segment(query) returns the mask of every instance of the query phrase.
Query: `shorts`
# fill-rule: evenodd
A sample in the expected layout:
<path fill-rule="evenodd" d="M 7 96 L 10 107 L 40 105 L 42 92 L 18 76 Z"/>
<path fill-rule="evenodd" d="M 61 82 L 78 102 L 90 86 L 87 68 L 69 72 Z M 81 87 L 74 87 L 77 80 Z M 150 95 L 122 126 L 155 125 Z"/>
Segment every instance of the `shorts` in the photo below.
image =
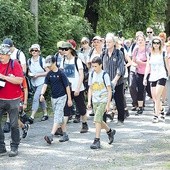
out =
<path fill-rule="evenodd" d="M 162 78 L 156 81 L 152 82 L 151 83 L 151 87 L 156 87 L 157 83 L 159 85 L 165 86 L 166 84 L 166 79 L 164 78 Z"/>
<path fill-rule="evenodd" d="M 105 112 L 106 104 L 107 103 L 93 103 L 93 107 L 94 113 L 95 114 L 94 117 L 94 122 L 102 123 L 103 119 L 103 116 Z"/>
<path fill-rule="evenodd" d="M 66 102 L 67 96 L 68 95 L 66 95 L 56 98 L 51 98 L 52 106 L 54 113 L 54 123 L 56 123 L 60 125 L 62 125 L 64 122 L 64 107 Z"/>

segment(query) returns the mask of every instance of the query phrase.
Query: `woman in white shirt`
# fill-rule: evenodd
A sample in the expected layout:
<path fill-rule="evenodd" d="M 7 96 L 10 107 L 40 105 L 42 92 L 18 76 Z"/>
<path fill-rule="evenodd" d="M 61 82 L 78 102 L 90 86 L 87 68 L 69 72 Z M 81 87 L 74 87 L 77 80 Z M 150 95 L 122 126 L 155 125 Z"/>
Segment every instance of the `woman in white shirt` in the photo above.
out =
<path fill-rule="evenodd" d="M 168 75 L 169 69 L 168 64 L 168 60 L 167 56 L 165 52 L 163 52 L 162 46 L 162 42 L 160 38 L 161 37 L 154 37 L 152 41 L 151 53 L 147 56 L 147 64 L 144 77 L 143 83 L 145 86 L 147 82 L 146 79 L 148 74 L 150 71 L 150 76 L 149 80 L 151 84 L 151 92 L 152 96 L 155 106 L 155 111 L 153 119 L 153 123 L 157 123 L 160 121 L 165 121 L 164 112 L 161 112 L 162 108 L 162 106 L 161 97 L 166 84 L 166 82 Z"/>

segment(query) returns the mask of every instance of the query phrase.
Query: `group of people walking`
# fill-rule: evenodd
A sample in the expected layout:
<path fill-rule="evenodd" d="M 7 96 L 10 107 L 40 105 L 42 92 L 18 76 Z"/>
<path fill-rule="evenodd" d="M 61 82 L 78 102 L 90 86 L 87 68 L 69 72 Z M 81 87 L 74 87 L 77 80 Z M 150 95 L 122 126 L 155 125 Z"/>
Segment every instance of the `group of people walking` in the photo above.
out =
<path fill-rule="evenodd" d="M 136 32 L 136 36 L 134 42 L 130 40 L 126 40 L 121 36 L 117 36 L 112 33 L 108 33 L 104 38 L 97 36 L 93 37 L 91 41 L 88 37 L 83 37 L 80 43 L 80 48 L 76 50 L 77 44 L 73 39 L 65 41 L 59 41 L 57 44 L 57 52 L 53 55 L 48 55 L 45 59 L 41 55 L 40 44 L 34 44 L 28 49 L 31 56 L 27 61 L 23 52 L 15 48 L 12 40 L 8 38 L 4 40 L 0 47 L 0 125 L 1 125 L 3 113 L 7 113 L 7 120 L 3 129 L 0 128 L 0 155 L 6 154 L 6 149 L 4 139 L 4 132 L 11 130 L 11 149 L 9 156 L 14 156 L 18 155 L 18 148 L 20 140 L 19 125 L 23 131 L 22 138 L 26 137 L 30 125 L 34 123 L 35 115 L 40 105 L 44 113 L 40 121 L 45 121 L 49 118 L 45 95 L 48 87 L 50 88 L 51 102 L 54 115 L 54 120 L 51 132 L 43 138 L 50 145 L 53 141 L 53 137 L 60 128 L 62 135 L 59 141 L 64 142 L 68 141 L 69 137 L 67 131 L 67 123 L 72 113 L 74 104 L 76 111 L 74 123 L 82 121 L 81 133 L 87 133 L 89 128 L 87 117 L 87 109 L 92 109 L 94 114 L 95 131 L 95 137 L 90 147 L 92 149 L 100 149 L 100 137 L 101 129 L 105 129 L 108 139 L 109 144 L 113 143 L 116 130 L 109 127 L 103 116 L 107 116 L 111 109 L 110 106 L 114 99 L 116 109 L 118 114 L 117 119 L 117 126 L 123 125 L 125 120 L 129 115 L 126 103 L 125 91 L 128 85 L 132 101 L 132 111 L 136 111 L 137 116 L 143 113 L 144 108 L 146 104 L 145 100 L 146 96 L 152 98 L 154 105 L 153 123 L 157 123 L 160 121 L 165 121 L 165 112 L 162 104 L 166 99 L 166 90 L 169 91 L 166 87 L 166 82 L 170 73 L 169 58 L 169 51 L 170 41 L 166 42 L 166 34 L 161 32 L 158 36 L 154 36 L 153 28 L 147 27 L 147 38 L 142 31 Z M 29 77 L 31 83 L 35 90 L 32 100 L 31 116 L 27 117 L 24 111 L 27 107 L 29 90 L 26 84 L 24 87 L 25 74 Z M 19 106 L 23 106 L 20 115 L 20 120 L 18 120 Z"/>

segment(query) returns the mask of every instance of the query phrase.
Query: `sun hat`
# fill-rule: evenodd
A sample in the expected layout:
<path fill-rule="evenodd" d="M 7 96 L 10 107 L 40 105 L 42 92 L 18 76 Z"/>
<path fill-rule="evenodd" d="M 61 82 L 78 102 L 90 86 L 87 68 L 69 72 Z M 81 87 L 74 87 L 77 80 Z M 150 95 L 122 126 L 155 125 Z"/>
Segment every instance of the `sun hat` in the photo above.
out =
<path fill-rule="evenodd" d="M 60 41 L 58 42 L 57 43 L 57 48 L 61 48 L 63 43 L 64 43 L 64 41 Z"/>
<path fill-rule="evenodd" d="M 32 44 L 30 48 L 29 47 L 29 51 L 30 53 L 32 49 L 38 49 L 36 50 L 40 51 L 40 45 L 38 44 Z"/>

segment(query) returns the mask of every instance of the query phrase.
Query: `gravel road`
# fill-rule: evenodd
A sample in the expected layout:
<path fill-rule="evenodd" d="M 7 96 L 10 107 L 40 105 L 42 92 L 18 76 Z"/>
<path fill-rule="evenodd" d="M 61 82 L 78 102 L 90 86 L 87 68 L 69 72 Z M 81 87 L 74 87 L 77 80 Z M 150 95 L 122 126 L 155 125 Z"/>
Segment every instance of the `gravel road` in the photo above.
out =
<path fill-rule="evenodd" d="M 93 117 L 88 116 L 89 132 L 85 134 L 80 134 L 81 123 L 76 124 L 72 122 L 68 123 L 68 132 L 70 140 L 64 143 L 59 143 L 59 137 L 55 137 L 53 142 L 50 146 L 45 142 L 44 137 L 45 135 L 49 134 L 53 123 L 53 117 L 51 113 L 50 119 L 44 122 L 40 122 L 38 118 L 29 130 L 28 136 L 24 139 L 22 139 L 19 149 L 19 154 L 17 157 L 11 158 L 7 155 L 0 158 L 0 170 L 35 170 L 65 170 L 63 169 L 72 170 L 143 170 L 170 170 L 170 117 L 166 117 L 166 123 L 161 122 L 156 124 L 151 122 L 152 118 L 153 105 L 151 100 L 147 100 L 145 109 L 143 114 L 139 116 L 135 116 L 135 112 L 130 111 L 130 117 L 127 118 L 123 126 L 116 126 L 116 115 L 114 120 L 107 123 L 117 131 L 113 145 L 109 145 L 106 133 L 102 130 L 101 137 L 101 144 L 102 148 L 99 150 L 91 150 L 90 146 L 93 141 L 95 130 L 93 122 Z M 7 150 L 9 151 L 10 135 L 5 133 Z M 129 95 L 127 95 L 128 106 L 130 109 L 130 100 Z"/>

